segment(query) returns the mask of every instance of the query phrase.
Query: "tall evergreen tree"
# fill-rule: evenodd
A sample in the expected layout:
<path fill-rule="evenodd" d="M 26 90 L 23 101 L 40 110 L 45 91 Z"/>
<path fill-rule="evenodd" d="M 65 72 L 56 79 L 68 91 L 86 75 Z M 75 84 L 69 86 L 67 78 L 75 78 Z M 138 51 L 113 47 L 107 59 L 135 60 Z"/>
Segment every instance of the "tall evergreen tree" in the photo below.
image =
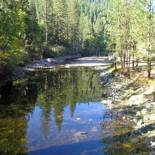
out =
<path fill-rule="evenodd" d="M 67 8 L 66 4 L 64 0 L 53 0 L 52 12 L 53 14 L 52 13 L 53 19 L 52 17 L 53 21 L 52 20 L 53 24 L 52 30 L 54 32 L 52 33 L 53 41 L 55 40 L 55 43 L 59 45 L 62 45 L 66 43 L 67 41 Z"/>
<path fill-rule="evenodd" d="M 79 16 L 78 5 L 76 0 L 68 0 L 67 6 L 68 6 L 67 12 L 68 14 L 68 30 L 69 34 L 68 36 L 69 42 L 71 46 L 72 52 L 74 51 L 77 52 L 78 50 L 78 30 Z"/>

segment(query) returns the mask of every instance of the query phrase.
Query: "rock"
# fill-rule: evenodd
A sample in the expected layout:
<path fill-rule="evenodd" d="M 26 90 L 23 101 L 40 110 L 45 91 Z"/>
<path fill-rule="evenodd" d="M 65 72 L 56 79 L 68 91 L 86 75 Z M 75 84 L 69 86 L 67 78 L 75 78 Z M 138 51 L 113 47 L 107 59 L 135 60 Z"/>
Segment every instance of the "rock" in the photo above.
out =
<path fill-rule="evenodd" d="M 155 90 L 154 86 L 150 86 L 150 87 L 146 92 L 145 90 L 144 95 L 149 96 L 147 95 L 152 95 L 155 91 Z"/>
<path fill-rule="evenodd" d="M 138 111 L 136 114 L 136 116 L 140 116 L 142 114 Z"/>
<path fill-rule="evenodd" d="M 49 63 L 55 62 L 56 60 L 52 58 L 48 58 L 45 60 Z"/>
<path fill-rule="evenodd" d="M 76 142 L 77 142 L 81 141 L 79 140 L 85 138 L 87 134 L 86 132 L 76 132 L 73 136 Z"/>
<path fill-rule="evenodd" d="M 70 68 L 70 66 L 71 65 L 67 64 L 66 63 L 65 68 Z"/>
<path fill-rule="evenodd" d="M 127 118 L 124 116 L 121 118 L 124 120 Z"/>
<path fill-rule="evenodd" d="M 89 133 L 85 132 L 80 132 L 81 135 L 87 135 Z"/>
<path fill-rule="evenodd" d="M 108 97 L 108 95 L 105 91 L 102 95 L 103 99 L 104 98 Z"/>
<path fill-rule="evenodd" d="M 146 121 L 150 120 L 148 121 L 155 121 L 155 114 L 151 114 L 147 115 L 144 115 L 144 120 Z"/>
<path fill-rule="evenodd" d="M 143 124 L 144 124 L 142 120 L 139 120 L 137 123 L 136 129 L 137 128 L 141 128 Z"/>
<path fill-rule="evenodd" d="M 77 121 L 81 120 L 81 118 L 77 117 L 79 118 L 76 118 Z"/>
<path fill-rule="evenodd" d="M 154 148 L 155 148 L 155 142 L 151 142 L 153 141 L 149 142 L 151 143 L 151 147 Z"/>
<path fill-rule="evenodd" d="M 141 95 L 135 95 L 130 97 L 129 101 L 130 105 L 135 105 L 140 104 L 144 102 L 144 99 L 143 94 L 139 94 Z"/>
<path fill-rule="evenodd" d="M 133 122 L 137 124 L 137 121 L 134 117 Z"/>
<path fill-rule="evenodd" d="M 94 126 L 91 130 L 91 132 L 97 132 L 97 128 L 95 127 Z"/>
<path fill-rule="evenodd" d="M 141 114 L 144 115 L 147 113 L 147 109 L 142 109 Z"/>
<path fill-rule="evenodd" d="M 150 116 L 149 114 L 150 118 L 148 118 L 152 121 L 155 121 L 155 114 L 151 114 Z"/>
<path fill-rule="evenodd" d="M 145 115 L 144 117 L 144 121 L 146 121 L 150 120 L 150 116 L 149 115 Z"/>
<path fill-rule="evenodd" d="M 155 102 L 153 102 L 149 103 L 153 106 L 155 106 Z"/>
<path fill-rule="evenodd" d="M 146 103 L 146 108 L 149 109 L 151 108 L 151 104 L 150 103 Z"/>
<path fill-rule="evenodd" d="M 112 73 L 104 72 L 103 71 L 100 75 L 101 80 L 101 84 L 105 85 L 106 84 L 109 82 L 110 79 L 111 81 L 112 77 Z"/>

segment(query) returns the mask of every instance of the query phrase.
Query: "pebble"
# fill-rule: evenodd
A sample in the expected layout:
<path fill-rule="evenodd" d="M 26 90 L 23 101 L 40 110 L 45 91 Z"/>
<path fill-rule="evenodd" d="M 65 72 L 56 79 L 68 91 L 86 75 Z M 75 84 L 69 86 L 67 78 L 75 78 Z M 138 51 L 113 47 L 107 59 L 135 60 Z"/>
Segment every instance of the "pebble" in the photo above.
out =
<path fill-rule="evenodd" d="M 136 116 L 140 116 L 142 114 L 138 111 L 136 114 Z"/>
<path fill-rule="evenodd" d="M 143 115 L 147 113 L 147 109 L 143 109 L 141 112 L 142 115 L 143 113 Z"/>
<path fill-rule="evenodd" d="M 121 118 L 124 120 L 127 118 L 124 116 Z"/>
<path fill-rule="evenodd" d="M 147 103 L 146 106 L 147 109 L 150 109 L 151 108 L 151 104 L 149 103 Z"/>
<path fill-rule="evenodd" d="M 153 147 L 154 149 L 155 145 L 155 142 L 151 141 L 150 144 L 151 142 L 151 147 Z"/>
<path fill-rule="evenodd" d="M 142 127 L 143 121 L 141 120 L 137 122 L 137 128 L 141 128 Z"/>

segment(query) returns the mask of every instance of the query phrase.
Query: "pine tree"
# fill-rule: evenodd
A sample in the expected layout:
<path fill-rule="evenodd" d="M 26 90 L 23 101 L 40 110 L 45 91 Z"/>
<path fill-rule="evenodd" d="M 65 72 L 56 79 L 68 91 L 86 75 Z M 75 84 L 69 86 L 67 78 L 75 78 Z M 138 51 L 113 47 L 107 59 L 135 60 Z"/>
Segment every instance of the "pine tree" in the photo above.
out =
<path fill-rule="evenodd" d="M 61 45 L 66 43 L 67 41 L 67 12 L 66 12 L 67 10 L 66 5 L 64 0 L 53 0 L 53 4 L 52 9 L 53 15 L 52 13 L 53 17 L 53 28 L 52 26 L 53 30 L 53 40 L 55 40 L 56 44 Z"/>
<path fill-rule="evenodd" d="M 69 33 L 68 32 L 69 39 L 68 37 L 69 41 L 69 42 L 71 46 L 72 52 L 77 52 L 78 50 L 78 30 L 79 16 L 78 5 L 76 0 L 68 0 L 67 6 L 68 6 L 67 12 L 68 14 L 68 31 Z"/>

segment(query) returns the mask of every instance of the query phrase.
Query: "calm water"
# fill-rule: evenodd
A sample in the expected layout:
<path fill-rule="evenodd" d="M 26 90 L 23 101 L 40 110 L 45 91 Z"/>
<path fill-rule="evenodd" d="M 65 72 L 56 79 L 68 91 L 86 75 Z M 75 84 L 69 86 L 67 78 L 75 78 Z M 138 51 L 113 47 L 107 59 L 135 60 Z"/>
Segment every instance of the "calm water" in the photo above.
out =
<path fill-rule="evenodd" d="M 99 76 L 97 72 L 90 69 L 78 68 L 76 69 L 58 70 L 47 72 L 29 73 L 26 78 L 18 83 L 14 84 L 14 86 L 1 90 L 0 111 L 0 154 L 5 155 L 81 155 L 107 155 L 113 154 L 124 155 L 141 153 L 145 153 L 146 149 L 140 149 L 141 145 L 136 148 L 134 146 L 134 153 L 133 150 L 134 142 L 124 138 L 122 140 L 120 135 L 124 135 L 130 131 L 132 127 L 121 121 L 119 117 L 114 115 L 110 110 L 108 110 L 104 104 L 100 102 L 102 99 L 103 88 L 101 86 Z"/>

